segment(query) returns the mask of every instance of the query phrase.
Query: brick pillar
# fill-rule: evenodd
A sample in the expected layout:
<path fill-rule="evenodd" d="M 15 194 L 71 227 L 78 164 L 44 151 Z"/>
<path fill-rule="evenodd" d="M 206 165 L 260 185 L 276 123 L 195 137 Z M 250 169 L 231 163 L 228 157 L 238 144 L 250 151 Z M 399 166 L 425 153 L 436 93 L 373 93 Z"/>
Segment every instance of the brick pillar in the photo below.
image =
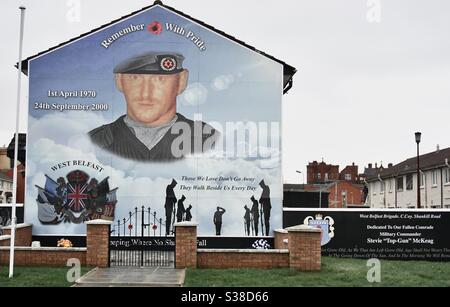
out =
<path fill-rule="evenodd" d="M 274 231 L 274 249 L 288 249 L 288 231 L 284 229 L 278 229 Z"/>
<path fill-rule="evenodd" d="M 87 248 L 86 261 L 87 265 L 96 266 L 102 268 L 108 267 L 109 263 L 109 244 L 110 226 L 112 223 L 111 221 L 101 220 L 93 220 L 85 223 L 87 226 Z"/>
<path fill-rule="evenodd" d="M 305 225 L 300 225 L 287 228 L 288 232 L 289 258 L 291 268 L 303 271 L 320 271 L 321 267 L 321 231 L 320 229 Z"/>
<path fill-rule="evenodd" d="M 179 223 L 175 223 L 176 234 L 175 259 L 175 268 L 179 269 L 186 268 L 197 268 L 197 228 L 198 224 L 193 222 L 181 222 Z"/>
<path fill-rule="evenodd" d="M 16 225 L 15 238 L 15 246 L 22 247 L 30 247 L 32 242 L 32 224 L 18 224 Z M 3 227 L 4 234 L 7 235 L 11 235 L 11 226 L 6 226 L 8 227 Z"/>

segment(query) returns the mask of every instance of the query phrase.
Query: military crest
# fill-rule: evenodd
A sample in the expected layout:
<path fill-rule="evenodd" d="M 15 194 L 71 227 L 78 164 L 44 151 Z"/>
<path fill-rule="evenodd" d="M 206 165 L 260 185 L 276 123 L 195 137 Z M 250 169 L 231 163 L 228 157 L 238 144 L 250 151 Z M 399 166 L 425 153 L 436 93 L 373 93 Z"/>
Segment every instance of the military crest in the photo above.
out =
<path fill-rule="evenodd" d="M 321 246 L 323 246 L 329 243 L 334 236 L 334 219 L 329 216 L 325 216 L 327 217 L 323 218 L 322 214 L 316 214 L 315 217 L 309 216 L 305 218 L 304 223 L 306 225 L 321 229 Z"/>
<path fill-rule="evenodd" d="M 97 219 L 113 220 L 117 202 L 116 193 L 118 189 L 110 190 L 108 181 L 109 177 L 105 178 L 100 182 L 95 178 L 90 178 L 88 174 L 78 169 L 67 174 L 65 178 L 60 176 L 56 181 L 46 175 L 46 180 L 44 188 L 37 186 L 38 192 L 37 202 L 38 210 L 38 218 L 42 224 L 60 224 L 61 222 L 68 223 L 80 224 L 86 221 Z"/>
<path fill-rule="evenodd" d="M 171 57 L 165 57 L 161 60 L 160 65 L 160 67 L 165 71 L 169 72 L 174 70 L 177 68 L 177 64 L 175 58 Z"/>

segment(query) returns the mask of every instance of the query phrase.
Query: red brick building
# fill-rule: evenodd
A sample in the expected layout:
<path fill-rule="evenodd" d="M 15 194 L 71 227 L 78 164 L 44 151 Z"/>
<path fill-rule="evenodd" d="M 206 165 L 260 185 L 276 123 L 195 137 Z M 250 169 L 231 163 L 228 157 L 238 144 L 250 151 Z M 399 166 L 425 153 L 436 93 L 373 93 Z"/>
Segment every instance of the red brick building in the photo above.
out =
<path fill-rule="evenodd" d="M 16 199 L 16 203 L 20 204 L 24 204 L 25 188 L 25 167 L 21 164 L 20 163 L 17 167 L 17 187 L 16 191 L 17 191 Z M 13 180 L 13 169 L 9 169 L 6 173 L 7 176 L 12 180 Z"/>
<path fill-rule="evenodd" d="M 339 165 L 326 164 L 323 160 L 321 163 L 314 161 L 307 165 L 307 183 L 304 187 L 304 191 L 319 191 L 322 193 L 328 193 L 328 200 L 329 208 L 346 208 L 350 206 L 364 206 L 364 190 L 363 179 L 358 171 L 358 166 L 353 163 L 347 166 L 339 173 Z"/>
<path fill-rule="evenodd" d="M 317 161 L 314 161 L 307 166 L 307 183 L 310 184 L 324 183 L 332 181 L 339 180 L 339 166 L 337 165 L 326 164 L 325 162 L 318 163 Z"/>
<path fill-rule="evenodd" d="M 328 186 L 329 198 L 329 208 L 345 208 L 351 206 L 364 206 L 363 190 L 364 186 L 361 184 L 357 184 L 345 181 L 340 181 L 336 182 Z"/>
<path fill-rule="evenodd" d="M 313 191 L 320 191 L 323 193 L 328 193 L 328 208 L 344 208 L 364 205 L 363 192 L 364 185 L 360 184 L 357 184 L 345 181 L 336 181 L 326 184 L 309 184 L 305 185 L 304 190 L 312 192 Z"/>
<path fill-rule="evenodd" d="M 361 182 L 359 173 L 358 172 L 358 166 L 353 163 L 347 166 L 339 173 L 339 165 L 327 164 L 323 161 L 319 163 L 316 161 L 312 161 L 307 167 L 307 184 L 315 184 L 326 183 L 340 180 L 349 182 L 357 184 Z"/>
<path fill-rule="evenodd" d="M 352 165 L 346 166 L 339 174 L 339 180 L 355 183 L 359 183 L 359 181 L 358 166 L 354 164 L 356 163 L 352 163 Z"/>

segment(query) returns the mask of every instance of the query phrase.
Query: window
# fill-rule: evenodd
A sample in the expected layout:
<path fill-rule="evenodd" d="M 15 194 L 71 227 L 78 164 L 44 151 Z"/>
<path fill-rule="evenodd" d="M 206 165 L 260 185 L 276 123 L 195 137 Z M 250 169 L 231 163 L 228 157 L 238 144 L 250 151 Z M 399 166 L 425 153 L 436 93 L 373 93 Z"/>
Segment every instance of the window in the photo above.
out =
<path fill-rule="evenodd" d="M 403 185 L 404 179 L 403 181 L 403 176 L 399 177 L 397 179 L 397 191 L 403 191 Z"/>
<path fill-rule="evenodd" d="M 406 190 L 413 190 L 413 176 L 414 175 L 410 174 L 406 176 Z"/>
<path fill-rule="evenodd" d="M 352 180 L 352 178 L 351 174 L 345 174 L 345 180 L 350 181 Z"/>
<path fill-rule="evenodd" d="M 327 172 L 326 174 L 325 172 L 325 180 L 328 180 L 328 176 L 329 177 Z"/>
<path fill-rule="evenodd" d="M 392 180 L 391 179 L 387 182 L 389 182 L 389 192 L 392 192 Z"/>
<path fill-rule="evenodd" d="M 382 181 L 379 182 L 380 186 L 380 193 L 383 193 L 385 189 L 385 183 Z"/>
<path fill-rule="evenodd" d="M 434 170 L 432 172 L 432 186 L 437 186 L 437 172 L 438 171 Z"/>
<path fill-rule="evenodd" d="M 448 184 L 450 184 L 450 168 L 446 168 L 444 172 L 445 183 Z"/>
<path fill-rule="evenodd" d="M 321 179 L 321 173 L 318 173 L 317 176 L 318 179 Z"/>
<path fill-rule="evenodd" d="M 425 173 L 421 173 L 421 180 L 420 185 L 422 188 L 425 187 L 425 182 L 426 180 Z"/>

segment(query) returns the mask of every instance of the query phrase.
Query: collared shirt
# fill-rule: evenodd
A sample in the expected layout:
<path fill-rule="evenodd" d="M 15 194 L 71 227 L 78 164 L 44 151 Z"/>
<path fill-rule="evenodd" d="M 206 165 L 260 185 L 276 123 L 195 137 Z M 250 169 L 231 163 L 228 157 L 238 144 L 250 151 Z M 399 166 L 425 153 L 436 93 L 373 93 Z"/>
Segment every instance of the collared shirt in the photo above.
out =
<path fill-rule="evenodd" d="M 125 124 L 127 125 L 139 141 L 141 142 L 150 150 L 158 144 L 159 142 L 175 123 L 178 119 L 177 115 L 169 122 L 165 124 L 157 126 L 150 126 L 137 122 L 132 119 L 127 115 L 124 119 Z"/>

